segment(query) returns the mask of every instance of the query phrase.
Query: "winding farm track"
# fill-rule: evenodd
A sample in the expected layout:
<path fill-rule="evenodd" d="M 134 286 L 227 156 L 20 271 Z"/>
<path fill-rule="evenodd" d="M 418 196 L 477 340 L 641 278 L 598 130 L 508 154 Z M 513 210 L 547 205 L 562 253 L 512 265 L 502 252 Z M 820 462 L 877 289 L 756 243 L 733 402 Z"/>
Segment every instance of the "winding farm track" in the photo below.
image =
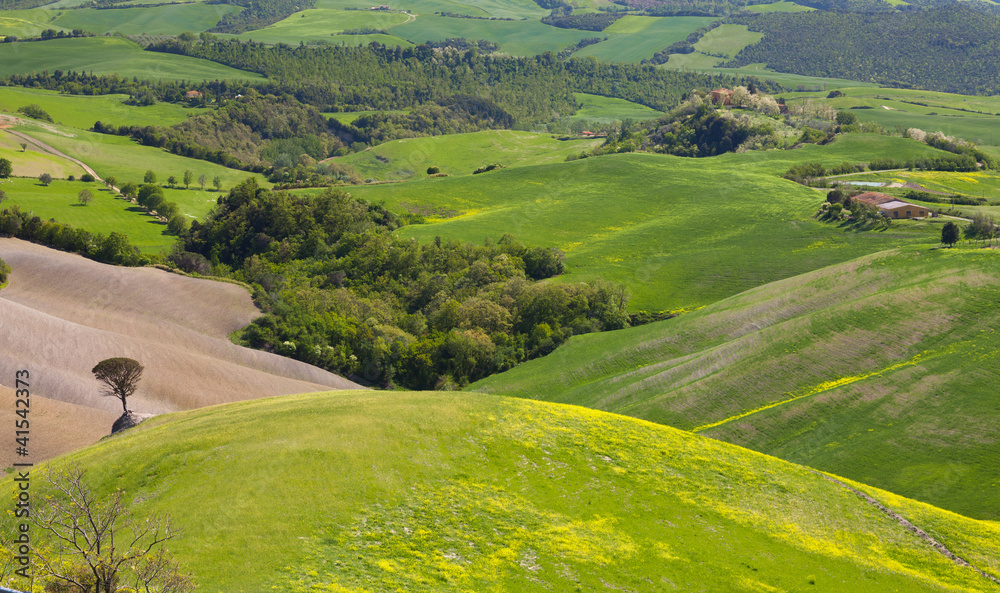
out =
<path fill-rule="evenodd" d="M 12 267 L 8 286 L 0 292 L 0 394 L 15 387 L 15 371 L 29 370 L 33 417 L 32 428 L 46 426 L 44 456 L 60 454 L 91 443 L 110 432 L 111 423 L 121 412 L 120 402 L 100 395 L 100 387 L 90 370 L 101 359 L 122 356 L 138 359 L 146 368 L 137 393 L 128 401 L 131 411 L 157 414 L 270 396 L 341 389 L 358 389 L 359 385 L 311 365 L 233 344 L 227 337 L 260 315 L 246 290 L 237 285 L 186 277 L 151 268 L 125 268 L 101 264 L 79 256 L 14 239 L 0 239 L 0 257 Z M 14 406 L 0 407 L 0 423 L 13 424 Z M 13 447 L 0 450 L 0 463 L 10 466 Z"/>
<path fill-rule="evenodd" d="M 88 173 L 95 177 L 96 181 L 102 181 L 95 171 L 90 166 L 75 158 L 67 155 L 59 151 L 53 147 L 34 138 L 22 132 L 7 128 L 6 132 L 31 143 L 43 151 L 53 155 L 70 161 L 80 166 Z"/>

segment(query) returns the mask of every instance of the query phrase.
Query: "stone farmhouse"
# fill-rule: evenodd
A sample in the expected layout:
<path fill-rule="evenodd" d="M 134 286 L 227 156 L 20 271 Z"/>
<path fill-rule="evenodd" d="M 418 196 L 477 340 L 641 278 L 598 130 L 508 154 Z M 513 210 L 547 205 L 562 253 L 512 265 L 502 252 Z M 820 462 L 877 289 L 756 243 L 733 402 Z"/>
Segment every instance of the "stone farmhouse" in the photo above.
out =
<path fill-rule="evenodd" d="M 933 215 L 931 211 L 927 208 L 909 203 L 892 196 L 876 192 L 866 192 L 853 197 L 853 199 L 879 208 L 880 212 L 887 218 L 894 219 L 903 219 L 929 217 Z"/>

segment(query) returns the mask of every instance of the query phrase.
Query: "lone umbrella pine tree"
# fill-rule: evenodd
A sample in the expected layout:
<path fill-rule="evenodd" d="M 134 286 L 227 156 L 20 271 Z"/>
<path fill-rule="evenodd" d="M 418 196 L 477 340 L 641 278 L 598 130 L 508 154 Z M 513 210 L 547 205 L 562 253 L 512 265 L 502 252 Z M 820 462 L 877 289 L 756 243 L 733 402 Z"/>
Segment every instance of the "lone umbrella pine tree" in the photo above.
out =
<path fill-rule="evenodd" d="M 118 398 L 122 402 L 124 413 L 129 414 L 130 412 L 127 407 L 127 398 L 134 394 L 144 368 L 138 361 L 128 358 L 118 357 L 104 360 L 100 362 L 93 368 L 92 372 L 98 380 L 105 384 L 103 395 Z"/>

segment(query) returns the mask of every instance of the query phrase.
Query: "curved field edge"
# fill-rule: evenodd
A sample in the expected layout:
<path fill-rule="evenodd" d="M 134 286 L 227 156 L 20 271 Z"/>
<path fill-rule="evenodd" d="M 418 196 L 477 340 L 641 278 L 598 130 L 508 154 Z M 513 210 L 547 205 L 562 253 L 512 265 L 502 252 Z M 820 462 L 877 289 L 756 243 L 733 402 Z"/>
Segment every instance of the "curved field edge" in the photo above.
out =
<path fill-rule="evenodd" d="M 80 467 L 101 494 L 121 487 L 139 515 L 168 514 L 184 534 L 169 545 L 184 569 L 192 571 L 201 591 L 256 591 L 267 585 L 290 591 L 490 590 L 707 587 L 712 590 L 754 590 L 881 591 L 988 591 L 992 585 L 970 569 L 959 567 L 852 493 L 803 467 L 664 426 L 583 408 L 470 393 L 405 393 L 342 392 L 291 396 L 233 404 L 156 418 L 135 429 L 48 464 L 51 468 Z M 949 524 L 960 520 L 924 507 L 925 520 Z M 999 543 L 983 539 L 983 554 L 996 559 Z M 14 487 L 9 477 L 0 488 Z"/>
<path fill-rule="evenodd" d="M 848 477 L 970 516 L 995 519 L 1000 472 L 994 462 L 1000 450 L 993 428 L 1000 413 L 995 401 L 997 334 L 1000 256 L 994 249 L 932 249 L 925 244 L 865 257 L 754 289 L 678 318 L 622 331 L 576 337 L 546 357 L 476 383 L 473 390 L 590 406 L 675 426 Z"/>

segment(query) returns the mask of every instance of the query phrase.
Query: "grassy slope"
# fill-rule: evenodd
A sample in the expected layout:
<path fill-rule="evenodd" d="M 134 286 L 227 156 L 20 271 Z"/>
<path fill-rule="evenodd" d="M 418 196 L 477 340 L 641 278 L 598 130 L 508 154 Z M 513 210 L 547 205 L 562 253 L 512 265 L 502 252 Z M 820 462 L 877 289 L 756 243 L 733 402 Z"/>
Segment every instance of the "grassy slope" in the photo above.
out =
<path fill-rule="evenodd" d="M 129 236 L 130 241 L 144 252 L 157 253 L 173 244 L 176 238 L 163 233 L 167 227 L 146 215 L 139 208 L 120 199 L 114 199 L 103 184 L 55 180 L 47 187 L 41 185 L 36 179 L 12 178 L 0 181 L 0 188 L 7 193 L 8 199 L 4 204 L 4 208 L 17 204 L 22 210 L 31 212 L 45 220 L 52 219 L 107 236 L 113 231 L 123 232 Z M 95 198 L 88 206 L 81 206 L 76 198 L 83 188 L 89 189 Z"/>
<path fill-rule="evenodd" d="M 443 40 L 447 38 L 465 37 L 471 39 L 484 39 L 500 44 L 500 51 L 519 56 L 542 54 L 548 51 L 558 51 L 575 44 L 583 38 L 596 36 L 594 32 L 558 28 L 543 24 L 537 20 L 523 21 L 496 21 L 453 18 L 430 15 L 421 15 L 413 22 L 395 27 L 390 32 L 395 35 L 416 43 Z"/>
<path fill-rule="evenodd" d="M 112 174 L 122 183 L 132 181 L 140 184 L 146 170 L 153 170 L 161 184 L 165 184 L 168 176 L 173 175 L 180 181 L 185 170 L 191 170 L 196 180 L 203 174 L 207 177 L 206 187 L 210 188 L 213 177 L 217 175 L 222 178 L 224 191 L 248 177 L 257 177 L 262 186 L 270 186 L 263 176 L 226 168 L 216 164 L 175 155 L 158 148 L 138 145 L 129 138 L 68 129 L 63 127 L 28 123 L 18 129 L 68 155 L 75 157 L 91 166 L 103 178 Z M 166 200 L 176 202 L 180 207 L 182 213 L 198 218 L 202 217 L 215 203 L 217 196 L 213 191 L 202 191 L 196 182 L 190 190 L 164 189 Z"/>
<path fill-rule="evenodd" d="M 106 9 L 80 9 L 64 11 L 53 23 L 67 29 L 81 29 L 95 33 L 118 32 L 128 35 L 146 34 L 155 35 L 176 35 L 185 31 L 200 32 L 212 28 L 224 15 L 240 11 L 237 7 L 219 4 L 192 3 L 142 8 Z"/>
<path fill-rule="evenodd" d="M 134 430 L 53 462 L 55 466 L 79 465 L 102 493 L 121 487 L 139 514 L 167 514 L 183 534 L 169 545 L 184 567 L 194 572 L 202 591 L 318 590 L 337 591 L 530 591 L 613 588 L 736 591 L 985 591 L 997 589 L 967 568 L 958 567 L 854 495 L 800 467 L 711 440 L 635 420 L 579 408 L 471 394 L 344 392 L 257 400 L 155 419 Z M 976 560 L 994 571 L 999 552 L 995 525 L 967 520 L 922 506 L 920 517 L 947 532 L 972 527 L 984 537 Z"/>
<path fill-rule="evenodd" d="M 928 132 L 941 131 L 949 135 L 964 138 L 982 146 L 1000 155 L 1000 97 L 979 97 L 918 90 L 871 88 L 843 88 L 846 96 L 833 99 L 825 99 L 827 93 L 796 93 L 786 95 L 789 102 L 801 97 L 824 100 L 839 110 L 859 106 L 873 107 L 869 109 L 854 109 L 850 111 L 863 121 L 876 121 L 891 129 L 901 126 L 905 128 L 916 127 Z"/>
<path fill-rule="evenodd" d="M 236 79 L 261 79 L 260 75 L 235 69 L 215 63 L 188 57 L 143 51 L 137 44 L 126 39 L 113 37 L 94 37 L 96 38 L 56 39 L 47 41 L 0 44 L 0 76 L 46 70 L 52 71 L 56 69 L 82 71 L 97 74 L 117 74 L 124 77 L 195 80 Z"/>
<path fill-rule="evenodd" d="M 0 37 L 13 36 L 21 38 L 38 36 L 46 29 L 54 29 L 58 31 L 62 28 L 52 22 L 56 17 L 58 13 L 43 9 L 31 9 L 29 10 L 22 10 L 0 11 Z"/>
<path fill-rule="evenodd" d="M 406 204 L 457 211 L 460 216 L 432 224 L 406 227 L 399 232 L 428 241 L 435 236 L 480 242 L 487 236 L 496 239 L 507 231 L 526 243 L 562 248 L 566 253 L 570 272 L 556 281 L 575 282 L 599 277 L 627 284 L 632 292 L 631 308 L 653 310 L 697 307 L 765 283 L 909 242 L 927 242 L 938 230 L 923 223 L 906 222 L 879 233 L 852 233 L 811 219 L 824 195 L 779 178 L 793 164 L 816 161 L 832 164 L 873 154 L 919 155 L 931 149 L 917 142 L 882 136 L 851 135 L 825 147 L 809 146 L 798 150 L 726 155 L 708 159 L 688 159 L 655 154 L 613 155 L 560 164 L 502 170 L 470 177 L 425 180 L 412 183 L 352 188 L 355 195 L 399 209 Z"/>
<path fill-rule="evenodd" d="M 779 12 L 801 12 L 814 10 L 813 8 L 799 5 L 788 1 L 782 1 L 769 4 L 765 4 L 746 6 L 744 10 L 752 12 L 762 13 Z"/>
<path fill-rule="evenodd" d="M 600 43 L 589 46 L 575 53 L 576 57 L 593 56 L 602 61 L 615 62 L 631 62 L 636 63 L 652 57 L 656 52 L 678 41 L 684 40 L 688 34 L 712 21 L 712 17 L 651 17 L 627 15 L 617 21 L 603 31 L 592 33 L 592 36 L 609 38 Z"/>
<path fill-rule="evenodd" d="M 366 27 L 377 29 L 387 29 L 407 21 L 407 15 L 395 12 L 350 11 L 331 9 L 311 9 L 296 13 L 281 21 L 265 28 L 251 31 L 235 36 L 242 39 L 251 39 L 258 42 L 296 44 L 300 41 L 322 41 L 332 43 L 343 43 L 348 40 L 356 40 L 358 36 L 340 36 L 335 34 L 341 31 Z M 403 41 L 402 45 L 409 45 Z"/>
<path fill-rule="evenodd" d="M 1000 254 L 987 250 L 930 250 L 930 244 L 857 260 L 755 289 L 676 319 L 614 333 L 577 337 L 551 355 L 475 384 L 474 389 L 580 404 L 623 413 L 687 429 L 858 480 L 970 516 L 999 519 L 1000 468 L 994 463 L 1000 452 L 994 429 L 1000 413 L 993 386 L 999 381 L 996 359 L 1000 346 L 996 303 L 1000 296 Z"/>
<path fill-rule="evenodd" d="M 379 145 L 369 150 L 332 160 L 354 166 L 364 178 L 376 178 L 382 180 L 418 179 L 427 177 L 426 171 L 429 166 L 439 166 L 442 172 L 452 175 L 469 175 L 478 167 L 495 162 L 511 167 L 561 162 L 570 154 L 578 154 L 597 145 L 599 140 L 577 140 L 561 141 L 549 134 L 499 130 L 463 134 L 398 140 Z"/>
<path fill-rule="evenodd" d="M 199 108 L 187 108 L 181 105 L 169 103 L 160 103 L 144 107 L 130 106 L 123 103 L 128 95 L 97 95 L 93 96 L 61 94 L 57 91 L 16 87 L 0 87 L 0 110 L 15 114 L 18 108 L 30 104 L 38 104 L 58 123 L 81 129 L 90 129 L 97 120 L 106 124 L 123 125 L 145 125 L 168 126 L 181 122 L 190 114 L 198 114 L 208 110 Z"/>
<path fill-rule="evenodd" d="M 78 165 L 60 157 L 32 150 L 23 151 L 19 144 L 24 140 L 0 130 L 0 157 L 10 160 L 13 166 L 13 175 L 18 176 L 36 178 L 43 173 L 48 173 L 55 178 L 67 178 L 70 174 L 79 177 L 86 171 Z"/>
<path fill-rule="evenodd" d="M 652 119 L 662 116 L 663 113 L 643 105 L 621 99 L 583 93 L 574 93 L 574 96 L 581 107 L 570 119 L 575 120 L 581 120 L 603 124 L 627 119 L 640 120 Z"/>

